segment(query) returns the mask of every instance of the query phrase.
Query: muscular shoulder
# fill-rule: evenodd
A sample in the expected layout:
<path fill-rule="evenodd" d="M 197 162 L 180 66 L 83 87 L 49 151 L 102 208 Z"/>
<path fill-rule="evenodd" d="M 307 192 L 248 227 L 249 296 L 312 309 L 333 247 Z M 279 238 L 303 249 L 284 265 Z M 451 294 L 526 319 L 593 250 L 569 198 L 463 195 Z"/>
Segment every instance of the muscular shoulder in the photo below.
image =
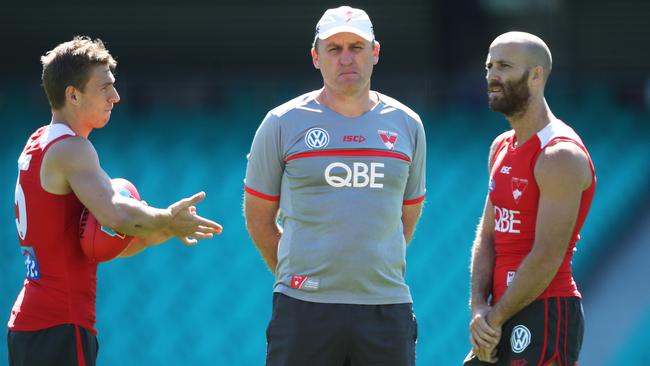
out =
<path fill-rule="evenodd" d="M 73 136 L 54 143 L 48 149 L 44 157 L 40 172 L 42 189 L 54 194 L 70 194 L 71 188 L 68 182 L 70 177 L 83 172 L 90 170 L 99 165 L 97 154 L 91 143 L 87 140 L 81 137 Z"/>
<path fill-rule="evenodd" d="M 44 168 L 63 171 L 74 168 L 81 168 L 89 164 L 94 164 L 98 160 L 96 151 L 91 143 L 87 139 L 77 136 L 73 136 L 54 143 L 49 149 L 44 158 Z"/>
<path fill-rule="evenodd" d="M 543 149 L 535 165 L 534 174 L 537 181 L 541 188 L 554 185 L 572 186 L 581 190 L 588 188 L 592 181 L 592 176 L 588 157 L 584 151 L 573 142 L 560 141 Z"/>

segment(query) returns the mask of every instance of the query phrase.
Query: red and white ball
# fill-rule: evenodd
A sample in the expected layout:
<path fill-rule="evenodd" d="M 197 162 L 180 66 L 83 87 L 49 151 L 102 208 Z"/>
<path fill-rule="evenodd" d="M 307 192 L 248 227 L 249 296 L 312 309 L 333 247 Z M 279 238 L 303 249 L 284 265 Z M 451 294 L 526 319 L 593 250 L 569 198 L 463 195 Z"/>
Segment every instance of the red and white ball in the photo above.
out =
<path fill-rule="evenodd" d="M 99 262 L 109 261 L 119 255 L 129 244 L 133 237 L 117 232 L 110 228 L 101 225 L 87 208 L 84 208 L 80 220 L 80 242 L 82 250 L 89 259 Z M 111 180 L 114 190 L 123 196 L 132 198 L 140 201 L 140 196 L 134 185 L 126 179 L 116 178 Z"/>

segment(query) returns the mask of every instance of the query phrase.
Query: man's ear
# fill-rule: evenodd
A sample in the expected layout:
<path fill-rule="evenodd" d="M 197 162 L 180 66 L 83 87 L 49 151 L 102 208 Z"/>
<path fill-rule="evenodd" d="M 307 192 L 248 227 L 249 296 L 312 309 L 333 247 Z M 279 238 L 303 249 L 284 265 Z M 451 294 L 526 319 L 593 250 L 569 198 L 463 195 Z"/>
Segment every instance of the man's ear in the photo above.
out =
<path fill-rule="evenodd" d="M 379 59 L 380 48 L 380 44 L 378 41 L 374 41 L 373 44 L 373 48 L 372 52 L 373 58 L 373 65 L 375 65 L 378 63 Z"/>
<path fill-rule="evenodd" d="M 533 68 L 533 75 L 532 80 L 541 81 L 543 82 L 544 78 L 544 70 L 542 66 L 538 65 Z"/>
<path fill-rule="evenodd" d="M 79 101 L 79 95 L 80 93 L 78 89 L 71 85 L 68 85 L 65 90 L 65 95 L 66 103 L 68 103 L 74 105 L 78 105 Z"/>
<path fill-rule="evenodd" d="M 311 49 L 311 52 L 312 62 L 315 68 L 318 69 L 320 68 L 318 58 L 318 54 L 313 46 Z"/>

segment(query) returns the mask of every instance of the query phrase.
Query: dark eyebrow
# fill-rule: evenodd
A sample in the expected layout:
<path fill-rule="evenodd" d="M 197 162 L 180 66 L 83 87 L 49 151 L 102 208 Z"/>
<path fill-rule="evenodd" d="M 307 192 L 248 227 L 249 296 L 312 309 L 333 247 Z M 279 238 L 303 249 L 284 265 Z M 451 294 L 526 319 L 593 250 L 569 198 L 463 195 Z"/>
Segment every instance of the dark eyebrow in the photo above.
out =
<path fill-rule="evenodd" d="M 491 60 L 485 63 L 486 68 L 491 66 L 495 66 L 507 64 L 508 65 L 512 65 L 512 62 L 505 60 Z"/>

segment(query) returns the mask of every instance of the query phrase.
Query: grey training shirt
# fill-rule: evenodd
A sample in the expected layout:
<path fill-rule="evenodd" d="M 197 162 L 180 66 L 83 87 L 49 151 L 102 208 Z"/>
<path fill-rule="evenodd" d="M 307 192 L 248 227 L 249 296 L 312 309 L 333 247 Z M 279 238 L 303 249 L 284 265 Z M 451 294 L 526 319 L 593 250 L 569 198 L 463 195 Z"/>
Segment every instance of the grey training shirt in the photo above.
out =
<path fill-rule="evenodd" d="M 284 232 L 280 240 L 274 290 L 301 300 L 326 303 L 370 304 L 412 303 L 409 289 L 404 280 L 406 247 L 401 218 L 403 205 L 419 203 L 424 199 L 426 142 L 422 122 L 417 114 L 394 99 L 378 93 L 380 102 L 361 116 L 353 118 L 344 117 L 316 101 L 319 91 L 313 91 L 292 100 L 270 111 L 256 132 L 248 159 L 245 184 L 246 191 L 261 198 L 279 201 Z"/>

